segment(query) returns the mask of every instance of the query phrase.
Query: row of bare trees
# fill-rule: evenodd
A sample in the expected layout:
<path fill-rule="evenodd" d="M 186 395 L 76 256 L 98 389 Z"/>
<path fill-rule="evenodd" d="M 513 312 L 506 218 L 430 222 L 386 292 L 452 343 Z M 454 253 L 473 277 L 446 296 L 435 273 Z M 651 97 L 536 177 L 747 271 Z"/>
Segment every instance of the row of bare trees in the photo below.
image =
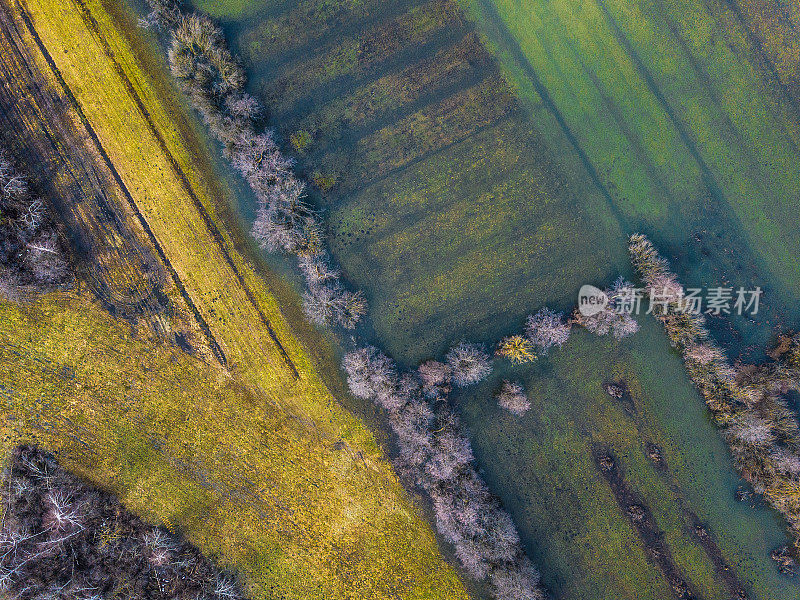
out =
<path fill-rule="evenodd" d="M 631 314 L 619 309 L 625 291 L 633 289 L 631 284 L 620 277 L 611 287 L 604 291 L 609 301 L 599 312 L 590 316 L 583 316 L 576 308 L 571 319 L 565 319 L 563 314 L 546 307 L 527 318 L 524 333 L 511 335 L 504 338 L 497 345 L 496 354 L 517 365 L 532 362 L 552 349 L 561 347 L 570 337 L 572 325 L 579 324 L 595 335 L 612 335 L 619 340 L 638 331 L 638 324 Z M 506 380 L 495 395 L 498 405 L 515 415 L 519 416 L 528 411 L 531 405 L 521 384 Z"/>
<path fill-rule="evenodd" d="M 169 31 L 171 36 L 168 56 L 171 72 L 176 77 L 215 138 L 224 145 L 226 156 L 237 171 L 246 179 L 258 202 L 256 217 L 251 232 L 261 247 L 271 252 L 281 252 L 296 256 L 307 285 L 303 300 L 304 309 L 309 319 L 319 325 L 336 324 L 352 330 L 368 310 L 363 292 L 346 290 L 324 244 L 320 220 L 306 200 L 306 185 L 294 173 L 292 160 L 283 155 L 269 130 L 257 132 L 262 109 L 256 99 L 244 91 L 246 79 L 243 69 L 228 48 L 223 32 L 212 20 L 201 14 L 182 11 L 177 0 L 148 0 L 152 11 L 144 23 L 154 23 Z"/>
<path fill-rule="evenodd" d="M 0 493 L 4 507 L 0 541 L 0 594 L 19 600 L 38 599 L 59 600 L 100 600 L 104 598 L 171 600 L 182 598 L 197 600 L 236 600 L 242 597 L 235 580 L 217 569 L 194 547 L 164 529 L 148 525 L 129 512 L 111 495 L 91 487 L 58 465 L 52 456 L 32 446 L 20 446 L 12 453 L 4 476 Z"/>
<path fill-rule="evenodd" d="M 405 478 L 421 488 L 430 498 L 435 512 L 437 529 L 445 539 L 454 546 L 457 557 L 466 571 L 477 580 L 489 579 L 497 600 L 537 600 L 544 597 L 537 571 L 525 554 L 512 519 L 488 489 L 475 468 L 471 445 L 454 413 L 449 409 L 446 397 L 453 385 L 466 386 L 485 378 L 491 369 L 488 355 L 478 346 L 462 343 L 448 353 L 445 362 L 429 361 L 421 365 L 418 370 L 400 374 L 392 361 L 372 346 L 363 347 L 346 355 L 343 364 L 352 394 L 370 400 L 386 410 L 399 447 L 398 469 Z"/>
<path fill-rule="evenodd" d="M 401 449 L 403 469 L 430 495 L 436 510 L 438 528 L 453 545 L 466 571 L 479 579 L 490 577 L 498 598 L 505 600 L 541 598 L 537 572 L 523 553 L 514 525 L 474 470 L 470 444 L 446 401 L 453 386 L 469 386 L 485 379 L 491 372 L 491 358 L 480 345 L 463 342 L 452 348 L 441 362 L 433 360 L 422 363 L 417 371 L 399 376 L 391 360 L 374 348 L 366 347 L 346 355 L 343 365 L 353 394 L 374 401 L 387 410 Z M 334 323 L 353 329 L 368 308 L 362 293 L 347 290 L 324 245 L 320 220 L 305 200 L 305 184 L 294 175 L 293 162 L 282 154 L 270 131 L 256 132 L 261 109 L 257 101 L 244 91 L 245 74 L 230 52 L 220 28 L 205 16 L 182 11 L 179 0 L 147 0 L 152 10 L 144 25 L 156 24 L 172 34 L 168 55 L 171 69 L 216 139 L 220 141 L 231 164 L 246 179 L 259 201 L 256 219 L 251 232 L 264 249 L 295 255 L 307 285 L 303 303 L 307 317 L 318 325 Z M 497 353 L 519 364 L 566 343 L 573 320 L 564 321 L 563 315 L 544 308 L 528 319 L 525 334 L 502 340 Z M 612 314 L 612 307 L 592 322 L 580 323 L 595 333 L 623 337 L 637 330 L 633 318 Z M 520 416 L 531 406 L 521 385 L 506 381 L 495 396 L 500 406 Z"/>
<path fill-rule="evenodd" d="M 664 291 L 665 302 L 658 304 L 653 312 L 664 327 L 673 345 L 681 352 L 691 378 L 705 400 L 730 447 L 736 463 L 742 475 L 768 502 L 786 517 L 795 540 L 795 557 L 800 551 L 800 433 L 796 417 L 786 404 L 785 395 L 791 390 L 800 390 L 800 335 L 785 336 L 778 360 L 759 365 L 734 367 L 722 348 L 712 341 L 704 315 L 679 310 L 678 303 L 683 294 L 683 288 L 665 260 L 645 236 L 637 234 L 630 237 L 629 249 L 632 261 L 648 289 Z"/>
<path fill-rule="evenodd" d="M 27 287 L 50 287 L 64 282 L 68 274 L 67 264 L 56 228 L 48 213 L 48 208 L 44 201 L 34 194 L 26 175 L 16 169 L 10 154 L 0 147 L 0 295 L 8 299 L 15 298 Z"/>

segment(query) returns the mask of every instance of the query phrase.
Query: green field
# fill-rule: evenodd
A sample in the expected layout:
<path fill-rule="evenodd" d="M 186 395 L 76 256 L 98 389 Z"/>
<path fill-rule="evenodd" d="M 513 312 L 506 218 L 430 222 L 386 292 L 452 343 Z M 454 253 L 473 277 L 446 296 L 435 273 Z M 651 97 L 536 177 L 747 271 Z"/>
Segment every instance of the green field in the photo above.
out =
<path fill-rule="evenodd" d="M 58 101 L 50 135 L 58 137 L 60 127 L 69 127 L 88 158 L 84 166 L 111 195 L 128 198 L 107 219 L 141 215 L 123 237 L 95 241 L 125 247 L 150 244 L 160 250 L 158 266 L 172 282 L 164 290 L 175 297 L 161 313 L 127 321 L 108 314 L 78 271 L 74 289 L 41 296 L 19 304 L 0 302 L 0 383 L 4 452 L 21 442 L 35 442 L 60 456 L 65 466 L 114 493 L 132 510 L 181 534 L 224 565 L 241 574 L 249 597 L 306 599 L 322 592 L 329 598 L 467 598 L 458 574 L 441 556 L 432 531 L 415 500 L 405 493 L 369 428 L 335 399 L 313 360 L 325 345 L 309 353 L 294 330 L 308 331 L 288 318 L 297 308 L 280 302 L 243 247 L 240 231 L 227 227 L 228 210 L 204 149 L 197 142 L 163 73 L 147 73 L 147 62 L 125 38 L 135 30 L 129 13 L 122 18 L 97 0 L 58 2 L 31 0 L 10 8 L 2 2 L 3 72 L 10 37 L 19 40 L 29 53 L 15 83 L 26 89 L 52 88 Z M 206 323 L 207 335 L 217 343 L 221 354 L 192 356 L 147 329 L 152 320 L 169 329 L 179 301 L 176 286 L 195 311 L 186 320 Z M 105 181 L 105 169 L 113 169 L 116 178 Z M 21 114 L 35 121 L 48 115 Z"/>
<path fill-rule="evenodd" d="M 219 18 L 251 75 L 251 88 L 269 108 L 269 118 L 307 177 L 318 182 L 311 195 L 324 212 L 332 248 L 349 281 L 367 291 L 373 312 L 365 333 L 406 365 L 436 355 L 461 338 L 490 341 L 520 328 L 524 316 L 545 304 L 569 310 L 582 282 L 603 283 L 630 272 L 624 246 L 627 233 L 643 231 L 658 243 L 687 285 L 764 287 L 765 303 L 756 318 L 715 319 L 714 333 L 737 355 L 759 357 L 778 323 L 788 326 L 800 320 L 800 222 L 797 218 L 800 126 L 791 10 L 784 19 L 774 2 L 666 2 L 463 1 L 463 13 L 446 1 L 268 2 L 242 13 L 238 3 L 197 0 L 191 4 Z M 779 575 L 767 555 L 785 539 L 780 521 L 772 512 L 733 501 L 739 479 L 702 403 L 655 323 L 642 320 L 642 333 L 624 345 L 578 333 L 564 349 L 526 369 L 502 368 L 488 383 L 457 398 L 487 480 L 514 516 L 548 587 L 560 598 L 666 598 L 671 593 L 663 575 L 649 558 L 591 458 L 592 443 L 612 447 L 629 484 L 652 511 L 675 563 L 701 597 L 727 599 L 731 594 L 693 528 L 694 517 L 705 524 L 723 559 L 756 598 L 796 598 L 798 586 Z M 535 408 L 519 421 L 501 412 L 489 398 L 503 376 L 525 381 Z M 632 415 L 602 391 L 602 381 L 625 378 L 636 401 Z M 642 450 L 649 441 L 662 447 L 668 471 L 657 470 Z"/>
<path fill-rule="evenodd" d="M 332 189 L 315 188 L 311 193 L 326 213 L 332 248 L 347 277 L 370 297 L 376 338 L 399 360 L 409 363 L 440 353 L 456 338 L 493 339 L 500 328 L 514 327 L 527 311 L 546 301 L 567 308 L 584 280 L 601 280 L 625 260 L 621 231 L 610 207 L 573 160 L 568 171 L 552 161 L 549 147 L 499 71 L 497 64 L 478 43 L 476 32 L 458 6 L 450 1 L 377 3 L 369 0 L 352 4 L 308 2 L 265 10 L 263 16 L 230 23 L 220 3 L 196 5 L 221 17 L 231 36 L 232 44 L 252 71 L 251 86 L 270 109 L 270 121 L 288 143 L 302 131 L 312 140 L 297 153 L 299 167 L 310 179 L 332 177 L 336 182 Z"/>
<path fill-rule="evenodd" d="M 796 268 L 800 237 L 798 215 L 800 105 L 775 70 L 759 36 L 754 34 L 739 5 L 779 16 L 779 2 L 756 0 L 745 2 L 561 2 L 474 1 L 468 4 L 519 92 L 534 107 L 546 106 L 549 117 L 538 121 L 543 130 L 568 132 L 572 146 L 586 158 L 623 218 L 628 231 L 641 230 L 652 236 L 672 257 L 679 271 L 690 284 L 751 286 L 762 282 L 767 291 L 769 317 L 760 316 L 755 328 L 740 320 L 734 322 L 748 342 L 766 343 L 769 321 L 800 318 L 800 271 Z"/>

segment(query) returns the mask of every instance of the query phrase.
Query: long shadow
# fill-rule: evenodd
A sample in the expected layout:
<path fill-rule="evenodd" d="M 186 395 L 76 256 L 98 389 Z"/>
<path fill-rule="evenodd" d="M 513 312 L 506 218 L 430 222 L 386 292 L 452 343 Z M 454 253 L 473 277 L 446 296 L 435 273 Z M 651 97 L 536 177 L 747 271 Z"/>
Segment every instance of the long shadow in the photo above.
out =
<path fill-rule="evenodd" d="M 597 170 L 586 153 L 561 112 L 553 100 L 534 67 L 530 62 L 517 41 L 509 31 L 491 0 L 477 0 L 485 17 L 491 24 L 503 47 L 511 56 L 517 65 L 530 81 L 548 111 L 554 118 L 570 144 L 578 156 L 589 177 L 604 198 L 614 217 L 626 233 L 632 232 L 627 218 L 617 206 L 613 197 L 603 182 Z"/>
<path fill-rule="evenodd" d="M 755 52 L 759 60 L 768 71 L 768 82 L 773 84 L 780 92 L 789 105 L 796 119 L 800 122 L 800 107 L 798 104 L 800 101 L 792 91 L 781 78 L 776 66 L 763 47 L 763 43 L 757 33 L 752 30 L 747 20 L 742 13 L 739 3 L 735 0 L 722 0 L 722 3 L 728 7 L 734 14 L 744 30 L 745 36 Z M 787 18 L 782 10 L 782 17 Z"/>
<path fill-rule="evenodd" d="M 37 32 L 30 16 L 20 3 L 16 1 L 16 7 L 28 31 L 66 96 L 78 115 L 92 142 L 105 163 L 151 242 L 162 262 L 167 268 L 179 292 L 192 312 L 199 326 L 206 337 L 213 354 L 222 365 L 227 366 L 227 359 L 220 345 L 211 331 L 206 321 L 192 300 L 176 271 L 167 257 L 146 220 L 139 209 L 122 179 L 74 95 L 64 79 L 55 62 Z"/>
<path fill-rule="evenodd" d="M 72 0 L 80 8 L 82 17 L 87 26 L 97 38 L 129 95 L 147 124 L 149 129 L 195 207 L 216 243 L 220 252 L 258 315 L 270 338 L 276 346 L 282 358 L 295 380 L 301 378 L 297 368 L 275 332 L 269 320 L 260 307 L 254 293 L 244 278 L 229 252 L 224 236 L 196 194 L 185 173 L 170 150 L 161 132 L 153 121 L 150 114 L 126 73 L 116 58 L 108 42 L 101 32 L 99 26 L 85 5 L 84 0 Z M 132 197 L 126 194 L 140 219 L 144 221 Z M 102 154 L 106 153 L 95 134 L 93 138 Z M 104 155 L 112 171 L 118 177 L 111 161 Z M 26 24 L 31 21 L 25 12 Z M 78 107 L 77 100 L 69 93 Z M 218 351 L 221 355 L 223 350 L 217 346 Z M 121 179 L 119 178 L 120 185 L 125 189 Z M 29 27 L 35 32 L 31 23 Z M 47 51 L 42 44 L 43 51 Z"/>
<path fill-rule="evenodd" d="M 345 39 L 361 34 L 377 26 L 390 22 L 412 10 L 436 0 L 403 0 L 399 2 L 384 2 L 382 8 L 373 14 L 344 23 L 340 22 L 331 25 L 327 23 L 321 26 L 317 35 L 312 35 L 302 44 L 286 48 L 269 55 L 265 53 L 258 57 L 258 63 L 250 65 L 250 78 L 255 81 L 278 75 L 299 61 L 325 55 Z M 249 30 L 244 27 L 239 28 L 229 27 L 231 34 L 231 48 L 239 56 L 250 56 L 250 52 L 242 44 L 242 39 L 246 40 Z"/>
<path fill-rule="evenodd" d="M 650 92 L 655 98 L 666 114 L 681 139 L 700 169 L 703 182 L 714 199 L 724 204 L 730 205 L 722 189 L 702 155 L 697 145 L 684 124 L 677 116 L 674 110 L 660 89 L 649 71 L 609 10 L 603 0 L 595 0 L 604 15 L 616 39 L 628 56 Z"/>
<path fill-rule="evenodd" d="M 323 139 L 317 143 L 316 149 L 308 156 L 312 159 L 319 158 L 330 152 L 345 151 L 356 151 L 361 140 L 375 134 L 388 125 L 400 122 L 416 113 L 429 109 L 433 109 L 442 102 L 464 90 L 477 86 L 489 79 L 494 73 L 487 70 L 473 69 L 452 81 L 447 82 L 438 89 L 431 89 L 425 92 L 421 92 L 419 97 L 394 108 L 381 112 L 362 124 L 349 128 L 336 138 Z"/>
<path fill-rule="evenodd" d="M 413 45 L 405 44 L 393 54 L 382 58 L 367 67 L 359 67 L 359 72 L 344 74 L 307 90 L 300 96 L 283 103 L 279 96 L 274 102 L 270 103 L 271 121 L 275 123 L 290 123 L 303 118 L 316 111 L 319 107 L 391 74 L 400 72 L 410 64 L 431 57 L 456 45 L 469 33 L 469 29 L 458 25 L 439 32 L 421 44 Z M 269 87 L 264 87 L 263 94 L 270 95 L 271 91 Z M 260 76 L 256 76 L 253 81 L 260 80 Z"/>

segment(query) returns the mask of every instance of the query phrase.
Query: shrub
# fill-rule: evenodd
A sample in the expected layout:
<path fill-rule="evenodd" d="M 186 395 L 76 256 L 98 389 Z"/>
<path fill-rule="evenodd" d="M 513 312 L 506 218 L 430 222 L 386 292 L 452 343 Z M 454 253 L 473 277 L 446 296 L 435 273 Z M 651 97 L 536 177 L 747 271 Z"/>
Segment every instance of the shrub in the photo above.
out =
<path fill-rule="evenodd" d="M 504 381 L 500 390 L 496 396 L 497 401 L 499 406 L 518 416 L 527 412 L 530 408 L 531 404 L 526 395 L 523 388 L 520 384 L 512 383 L 507 380 Z"/>
<path fill-rule="evenodd" d="M 222 31 L 210 18 L 196 13 L 190 13 L 182 18 L 172 30 L 172 42 L 168 54 L 169 61 L 173 74 L 179 78 L 196 84 L 219 99 L 219 104 L 224 103 L 225 96 L 231 93 L 241 92 L 245 83 L 244 71 L 229 51 Z"/>
<path fill-rule="evenodd" d="M 333 317 L 336 308 L 338 291 L 329 285 L 325 284 L 320 284 L 312 286 L 303 296 L 303 309 L 305 314 L 310 321 L 318 325 L 323 325 L 328 324 Z"/>
<path fill-rule="evenodd" d="M 181 4 L 180 0 L 147 0 L 151 12 L 146 19 L 140 22 L 140 25 L 147 27 L 155 24 L 164 29 L 171 29 L 177 26 L 182 17 Z"/>
<path fill-rule="evenodd" d="M 380 352 L 374 347 L 368 346 L 349 353 L 344 357 L 343 365 L 351 392 L 361 398 L 374 400 L 384 408 L 395 408 L 401 403 L 397 396 L 397 389 L 398 381 L 393 361 Z"/>
<path fill-rule="evenodd" d="M 546 598 L 539 587 L 540 577 L 538 572 L 527 558 L 521 558 L 520 564 L 511 569 L 495 569 L 492 574 L 492 580 L 495 590 L 496 597 L 501 600 L 542 600 Z"/>
<path fill-rule="evenodd" d="M 265 201 L 269 198 L 270 186 L 280 177 L 286 177 L 290 175 L 293 161 L 283 156 L 275 143 L 272 131 L 267 131 L 257 134 L 251 131 L 246 131 L 241 133 L 234 139 L 232 148 L 229 152 L 231 164 L 237 170 L 247 179 L 259 198 Z"/>
<path fill-rule="evenodd" d="M 367 303 L 363 293 L 359 290 L 355 292 L 345 290 L 340 292 L 336 308 L 336 318 L 338 323 L 345 329 L 354 329 L 361 318 L 367 313 Z"/>
<path fill-rule="evenodd" d="M 599 312 L 590 316 L 586 316 L 577 311 L 575 321 L 586 328 L 590 332 L 600 336 L 611 334 L 618 339 L 634 334 L 638 329 L 638 324 L 631 314 L 623 310 L 622 304 L 633 289 L 633 285 L 620 277 L 612 286 L 604 291 L 608 299 L 607 305 Z"/>
<path fill-rule="evenodd" d="M 298 152 L 302 153 L 309 149 L 313 141 L 311 134 L 305 130 L 301 130 L 290 135 L 290 141 L 292 145 Z"/>
<path fill-rule="evenodd" d="M 515 364 L 521 364 L 535 360 L 536 356 L 533 351 L 531 344 L 527 339 L 520 335 L 513 335 L 503 339 L 498 345 L 496 353 L 508 359 Z"/>
<path fill-rule="evenodd" d="M 535 314 L 528 317 L 526 324 L 526 335 L 529 341 L 541 352 L 547 352 L 551 347 L 555 346 L 559 347 L 565 343 L 569 337 L 571 328 L 570 325 L 564 322 L 562 313 L 557 313 L 546 307 L 541 309 Z"/>
<path fill-rule="evenodd" d="M 451 390 L 452 368 L 447 364 L 433 360 L 429 360 L 421 364 L 418 368 L 418 374 L 422 382 L 422 389 L 426 396 L 430 398 L 443 397 L 450 393 Z"/>
<path fill-rule="evenodd" d="M 16 448 L 11 456 L 0 492 L 5 509 L 0 538 L 0 591 L 12 598 L 89 598 L 88 591 L 98 598 L 126 597 L 158 600 L 211 597 L 233 600 L 241 596 L 234 579 L 219 573 L 197 549 L 168 532 L 145 523 L 124 509 L 116 499 L 107 493 L 92 488 L 60 467 L 52 456 L 30 446 Z"/>
<path fill-rule="evenodd" d="M 453 383 L 461 387 L 472 385 L 485 379 L 491 372 L 490 357 L 485 353 L 480 345 L 462 342 L 450 350 L 446 356 L 446 361 L 451 370 Z"/>
<path fill-rule="evenodd" d="M 334 321 L 347 329 L 353 329 L 366 311 L 366 300 L 361 292 L 351 292 L 343 289 L 335 279 L 331 281 L 311 285 L 309 290 L 303 296 L 303 306 L 306 316 L 313 322 L 319 325 L 324 325 Z"/>
<path fill-rule="evenodd" d="M 55 284 L 64 280 L 67 274 L 67 265 L 60 249 L 57 234 L 53 233 L 42 233 L 33 239 L 26 246 L 27 252 L 25 256 L 25 263 L 36 281 L 43 284 Z"/>

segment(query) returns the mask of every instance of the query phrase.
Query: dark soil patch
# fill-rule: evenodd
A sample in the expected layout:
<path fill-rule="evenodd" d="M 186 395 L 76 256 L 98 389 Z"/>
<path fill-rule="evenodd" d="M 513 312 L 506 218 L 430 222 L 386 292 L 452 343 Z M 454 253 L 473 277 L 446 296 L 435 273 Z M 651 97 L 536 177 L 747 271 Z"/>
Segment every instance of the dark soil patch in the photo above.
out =
<path fill-rule="evenodd" d="M 651 562 L 658 566 L 672 589 L 674 597 L 680 600 L 699 600 L 697 593 L 690 584 L 688 579 L 673 560 L 669 548 L 664 540 L 664 532 L 658 528 L 652 513 L 638 493 L 629 487 L 610 448 L 597 444 L 593 449 L 593 456 L 598 469 L 608 483 L 619 506 L 628 517 L 643 544 L 646 554 Z"/>

